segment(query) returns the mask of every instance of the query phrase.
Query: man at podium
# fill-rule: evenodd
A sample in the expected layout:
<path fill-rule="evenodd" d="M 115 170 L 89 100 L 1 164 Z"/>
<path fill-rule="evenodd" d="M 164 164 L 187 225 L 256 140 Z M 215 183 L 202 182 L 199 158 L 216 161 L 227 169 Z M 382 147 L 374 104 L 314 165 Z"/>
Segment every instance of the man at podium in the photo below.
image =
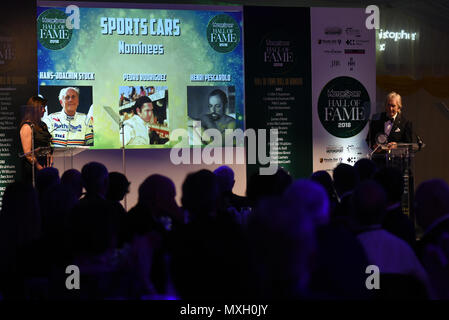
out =
<path fill-rule="evenodd" d="M 380 151 L 379 145 L 385 145 L 389 148 L 395 148 L 396 143 L 412 143 L 412 123 L 405 118 L 402 113 L 402 105 L 401 96 L 395 92 L 391 92 L 386 96 L 385 105 L 385 111 L 379 114 L 375 114 L 370 122 L 368 135 L 366 140 L 368 144 L 373 151 Z"/>

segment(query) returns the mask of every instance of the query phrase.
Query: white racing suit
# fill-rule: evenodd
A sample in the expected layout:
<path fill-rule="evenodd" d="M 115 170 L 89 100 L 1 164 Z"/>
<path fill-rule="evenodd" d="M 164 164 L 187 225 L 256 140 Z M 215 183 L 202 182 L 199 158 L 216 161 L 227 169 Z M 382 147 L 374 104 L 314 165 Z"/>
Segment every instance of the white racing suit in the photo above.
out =
<path fill-rule="evenodd" d="M 53 113 L 42 119 L 48 125 L 48 129 L 52 136 L 52 143 L 54 147 L 71 147 L 93 145 L 94 138 L 93 137 L 93 121 L 92 117 L 87 117 L 86 114 L 76 112 L 74 116 L 69 116 L 63 111 Z"/>

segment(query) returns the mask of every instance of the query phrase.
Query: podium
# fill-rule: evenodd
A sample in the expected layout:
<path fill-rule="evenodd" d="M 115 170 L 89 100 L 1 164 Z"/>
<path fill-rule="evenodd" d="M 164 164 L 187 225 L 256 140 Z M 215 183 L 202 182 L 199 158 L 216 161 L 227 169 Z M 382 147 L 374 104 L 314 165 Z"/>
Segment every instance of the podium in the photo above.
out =
<path fill-rule="evenodd" d="M 89 146 L 79 146 L 77 147 L 58 147 L 54 148 L 53 155 L 53 157 L 62 158 L 63 162 L 63 172 L 64 172 L 69 169 L 73 169 L 73 157 L 78 154 L 90 148 Z M 69 161 L 69 166 L 67 169 L 66 166 L 66 161 Z"/>
<path fill-rule="evenodd" d="M 414 163 L 414 158 L 416 153 L 422 149 L 425 145 L 421 143 L 395 143 L 392 148 L 385 144 L 380 146 L 380 151 L 375 153 L 371 154 L 371 159 L 377 163 L 387 167 L 395 167 L 402 171 L 404 182 L 404 191 L 402 199 L 402 209 L 404 214 L 408 215 L 412 222 L 416 225 L 414 210 L 414 170 L 415 172 Z"/>

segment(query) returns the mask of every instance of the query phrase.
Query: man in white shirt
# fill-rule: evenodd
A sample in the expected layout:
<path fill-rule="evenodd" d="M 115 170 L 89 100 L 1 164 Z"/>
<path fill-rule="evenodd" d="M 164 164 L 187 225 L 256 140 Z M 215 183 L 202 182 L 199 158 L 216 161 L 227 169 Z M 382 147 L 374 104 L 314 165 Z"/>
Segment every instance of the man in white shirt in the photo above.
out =
<path fill-rule="evenodd" d="M 147 96 L 142 96 L 137 99 L 134 108 L 134 116 L 124 122 L 124 145 L 150 145 L 150 124 L 157 124 L 157 120 L 154 114 L 153 105 L 151 99 Z"/>

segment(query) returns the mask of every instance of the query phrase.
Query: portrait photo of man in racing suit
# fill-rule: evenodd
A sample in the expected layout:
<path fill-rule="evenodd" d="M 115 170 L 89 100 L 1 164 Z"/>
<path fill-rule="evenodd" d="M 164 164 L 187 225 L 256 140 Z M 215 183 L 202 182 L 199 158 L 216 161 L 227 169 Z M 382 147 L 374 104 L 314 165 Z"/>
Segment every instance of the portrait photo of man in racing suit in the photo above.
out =
<path fill-rule="evenodd" d="M 52 144 L 56 147 L 65 147 L 88 146 L 93 145 L 94 140 L 93 131 L 93 118 L 90 111 L 87 115 L 83 113 L 76 112 L 79 104 L 79 100 L 80 90 L 75 87 L 68 87 L 61 89 L 59 95 L 59 101 L 62 107 L 61 111 L 52 113 L 47 116 L 43 120 L 47 125 L 52 137 Z"/>

